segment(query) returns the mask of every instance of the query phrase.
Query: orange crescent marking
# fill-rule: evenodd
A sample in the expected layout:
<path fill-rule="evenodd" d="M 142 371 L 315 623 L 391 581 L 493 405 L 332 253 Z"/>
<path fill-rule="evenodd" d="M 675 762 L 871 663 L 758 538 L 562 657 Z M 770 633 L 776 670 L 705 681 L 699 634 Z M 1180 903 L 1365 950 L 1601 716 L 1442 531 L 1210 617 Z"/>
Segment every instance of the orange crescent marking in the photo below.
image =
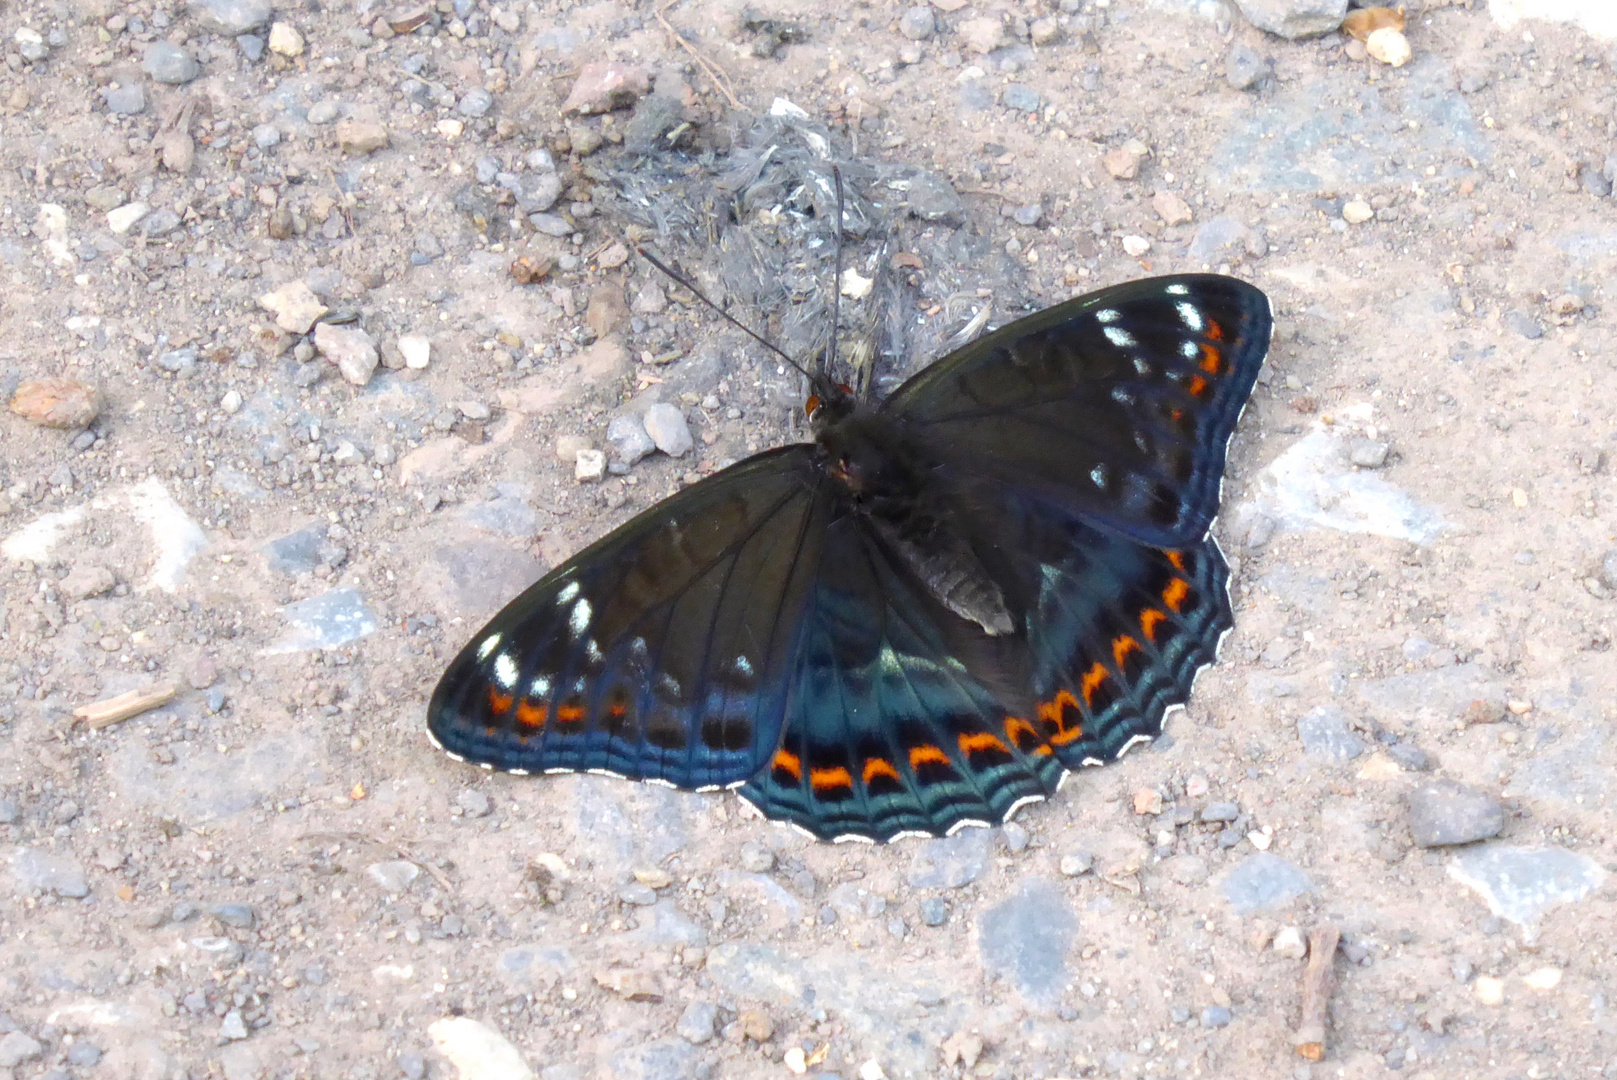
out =
<path fill-rule="evenodd" d="M 773 760 L 773 768 L 782 769 L 789 773 L 795 778 L 800 780 L 802 776 L 800 757 L 783 749 L 777 752 Z"/>
<path fill-rule="evenodd" d="M 851 790 L 852 786 L 852 777 L 848 770 L 842 767 L 810 769 L 810 783 L 812 788 L 817 791 L 822 791 L 845 787 Z"/>
<path fill-rule="evenodd" d="M 562 705 L 557 708 L 556 713 L 557 720 L 562 723 L 576 723 L 581 722 L 585 719 L 586 711 L 584 707 L 577 705 Z"/>
<path fill-rule="evenodd" d="M 1188 390 L 1191 395 L 1199 397 L 1206 391 L 1208 384 L 1206 380 L 1200 376 L 1193 376 L 1188 386 Z M 1179 419 L 1176 415 L 1175 419 Z"/>
<path fill-rule="evenodd" d="M 1215 321 L 1209 320 L 1207 332 L 1207 336 L 1216 341 L 1223 341 L 1225 334 L 1222 325 Z"/>
<path fill-rule="evenodd" d="M 1132 636 L 1125 634 L 1115 638 L 1112 646 L 1114 659 L 1118 668 L 1122 669 L 1127 658 L 1131 652 L 1139 651 L 1141 647 L 1138 641 Z"/>
<path fill-rule="evenodd" d="M 547 709 L 542 705 L 537 705 L 525 698 L 517 705 L 516 718 L 519 723 L 527 727 L 535 728 L 543 726 L 547 718 Z"/>
<path fill-rule="evenodd" d="M 1009 749 L 998 737 L 986 732 L 977 733 L 963 733 L 958 736 L 958 741 L 961 751 L 968 756 L 974 753 L 996 750 L 1009 754 Z"/>
<path fill-rule="evenodd" d="M 924 744 L 910 748 L 909 757 L 912 768 L 919 768 L 924 765 L 931 764 L 952 765 L 946 753 L 940 747 L 929 744 Z"/>
<path fill-rule="evenodd" d="M 1006 716 L 1004 723 L 1004 728 L 1007 739 L 1013 745 L 1020 747 L 1021 743 L 1018 733 L 1025 732 L 1031 735 L 1042 744 L 1042 740 L 1036 728 L 1026 720 L 1012 716 Z"/>
<path fill-rule="evenodd" d="M 1186 580 L 1175 578 L 1163 591 L 1163 600 L 1171 610 L 1177 613 L 1181 611 L 1184 603 L 1190 593 L 1190 588 Z"/>
<path fill-rule="evenodd" d="M 862 778 L 867 788 L 876 777 L 886 777 L 894 781 L 902 782 L 902 778 L 896 768 L 887 760 L 880 758 L 873 757 L 867 759 L 862 769 Z"/>
<path fill-rule="evenodd" d="M 1202 370 L 1212 374 L 1218 374 L 1222 369 L 1221 351 L 1212 345 L 1204 343 L 1200 346 L 1203 356 L 1200 366 Z"/>
<path fill-rule="evenodd" d="M 1108 677 L 1109 673 L 1103 664 L 1096 662 L 1082 678 L 1080 689 L 1086 705 L 1091 704 L 1096 690 Z"/>
<path fill-rule="evenodd" d="M 1171 564 L 1182 573 L 1185 571 L 1185 561 L 1182 553 L 1178 551 L 1171 550 L 1163 552 Z"/>
<path fill-rule="evenodd" d="M 1154 642 L 1156 638 L 1156 632 L 1159 625 L 1167 619 L 1166 613 L 1154 608 L 1146 608 L 1141 612 L 1140 621 L 1142 631 L 1147 639 Z"/>
<path fill-rule="evenodd" d="M 513 696 L 506 694 L 502 694 L 497 690 L 491 687 L 488 694 L 489 703 L 492 711 L 496 716 L 504 715 L 511 707 L 514 700 Z"/>

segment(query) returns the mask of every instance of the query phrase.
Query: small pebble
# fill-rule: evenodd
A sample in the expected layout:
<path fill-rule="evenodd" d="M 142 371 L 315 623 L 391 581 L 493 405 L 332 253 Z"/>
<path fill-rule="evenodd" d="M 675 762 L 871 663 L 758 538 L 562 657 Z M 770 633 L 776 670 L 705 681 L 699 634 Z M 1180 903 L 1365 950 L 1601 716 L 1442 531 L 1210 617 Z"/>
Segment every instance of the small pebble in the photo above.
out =
<path fill-rule="evenodd" d="M 1357 467 L 1369 469 L 1379 469 L 1386 464 L 1390 446 L 1387 442 L 1361 438 L 1353 441 L 1349 448 L 1349 458 L 1351 463 Z"/>
<path fill-rule="evenodd" d="M 942 926 L 947 920 L 949 912 L 947 903 L 942 897 L 930 897 L 921 900 L 918 906 L 920 918 L 924 925 L 931 927 Z"/>
<path fill-rule="evenodd" d="M 1200 1023 L 1202 1027 L 1213 1029 L 1225 1027 L 1232 1021 L 1232 1015 L 1230 1009 L 1226 1007 L 1215 1005 L 1203 1009 L 1200 1015 Z"/>
<path fill-rule="evenodd" d="M 667 403 L 657 403 L 648 408 L 643 419 L 645 430 L 659 450 L 671 457 L 679 458 L 690 452 L 695 444 L 687 422 L 680 408 Z"/>
<path fill-rule="evenodd" d="M 1072 877 L 1080 876 L 1088 872 L 1092 869 L 1094 861 L 1093 856 L 1087 853 L 1075 853 L 1061 857 L 1058 866 L 1060 873 L 1065 876 Z"/>
<path fill-rule="evenodd" d="M 195 79 L 201 73 L 201 67 L 192 56 L 177 46 L 165 40 L 158 40 L 147 47 L 141 68 L 156 81 L 169 85 L 182 85 Z"/>
<path fill-rule="evenodd" d="M 1125 252 L 1132 257 L 1138 258 L 1142 257 L 1151 250 L 1151 242 L 1146 238 L 1136 235 L 1124 236 L 1121 242 Z"/>
<path fill-rule="evenodd" d="M 324 99 L 310 106 L 306 114 L 307 121 L 313 125 L 326 125 L 337 119 L 340 109 L 338 103 L 330 99 Z"/>
<path fill-rule="evenodd" d="M 302 54 L 305 48 L 305 41 L 301 33 L 292 24 L 285 22 L 277 22 L 272 25 L 268 38 L 268 46 L 270 50 L 286 57 L 296 57 Z"/>
<path fill-rule="evenodd" d="M 407 368 L 415 370 L 425 369 L 429 365 L 431 352 L 431 340 L 424 335 L 408 334 L 400 336 L 397 340 L 397 348 L 404 361 Z"/>
<path fill-rule="evenodd" d="M 606 472 L 606 458 L 602 451 L 595 449 L 581 449 L 576 452 L 575 465 L 575 479 L 580 482 L 593 482 L 601 480 Z"/>
<path fill-rule="evenodd" d="M 1307 955 L 1307 946 L 1299 928 L 1292 926 L 1286 926 L 1277 932 L 1271 944 L 1272 950 L 1281 955 L 1294 960 L 1301 960 Z"/>
<path fill-rule="evenodd" d="M 1351 225 L 1362 224 L 1372 219 L 1375 215 L 1375 211 L 1368 203 L 1361 200 L 1351 200 L 1343 205 L 1341 213 L 1342 219 Z"/>
<path fill-rule="evenodd" d="M 742 845 L 739 852 L 739 862 L 743 869 L 752 873 L 767 873 L 774 868 L 776 860 L 772 851 L 760 844 L 753 842 L 749 842 Z"/>
<path fill-rule="evenodd" d="M 907 9 L 900 18 L 900 32 L 907 38 L 913 41 L 927 40 L 936 30 L 936 18 L 930 6 L 917 6 Z"/>
<path fill-rule="evenodd" d="M 1502 980 L 1489 976 L 1478 976 L 1473 984 L 1473 991 L 1478 1001 L 1482 1004 L 1490 1006 L 1496 1006 L 1502 1003 L 1504 996 L 1504 986 Z"/>

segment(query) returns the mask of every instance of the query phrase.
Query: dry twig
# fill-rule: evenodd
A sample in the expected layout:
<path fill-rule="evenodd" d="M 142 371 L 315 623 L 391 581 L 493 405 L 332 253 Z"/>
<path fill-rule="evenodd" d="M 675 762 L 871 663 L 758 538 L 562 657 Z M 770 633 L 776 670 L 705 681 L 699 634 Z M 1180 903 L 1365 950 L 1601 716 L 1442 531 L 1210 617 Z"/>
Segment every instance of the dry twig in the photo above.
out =
<path fill-rule="evenodd" d="M 1299 1055 L 1310 1061 L 1319 1061 L 1325 1056 L 1326 1030 L 1331 996 L 1334 988 L 1334 959 L 1340 939 L 1340 928 L 1332 923 L 1323 923 L 1311 930 L 1309 941 L 1309 959 L 1304 975 L 1303 998 L 1301 1020 L 1294 1037 L 1294 1045 Z"/>
<path fill-rule="evenodd" d="M 665 12 L 679 0 L 669 0 L 655 10 L 656 19 L 672 39 L 685 50 L 714 83 L 733 109 L 739 110 L 743 107 L 733 92 L 726 76 L 716 65 L 704 57 L 676 30 L 665 16 Z"/>
<path fill-rule="evenodd" d="M 118 723 L 165 704 L 175 696 L 178 687 L 171 683 L 163 683 L 146 689 L 130 691 L 121 695 L 82 706 L 74 710 L 74 716 L 85 721 L 91 729 L 101 729 Z"/>

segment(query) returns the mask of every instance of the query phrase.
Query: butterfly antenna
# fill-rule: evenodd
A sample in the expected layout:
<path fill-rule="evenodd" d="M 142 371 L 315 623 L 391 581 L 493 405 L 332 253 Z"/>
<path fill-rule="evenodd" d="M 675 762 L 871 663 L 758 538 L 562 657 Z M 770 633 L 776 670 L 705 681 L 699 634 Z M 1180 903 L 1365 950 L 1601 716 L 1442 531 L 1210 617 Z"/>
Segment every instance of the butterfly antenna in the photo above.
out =
<path fill-rule="evenodd" d="M 832 172 L 836 196 L 833 291 L 832 304 L 832 319 L 828 363 L 824 366 L 834 371 L 835 367 L 840 319 L 840 301 L 843 247 L 844 191 L 840 168 L 833 164 Z"/>
<path fill-rule="evenodd" d="M 738 320 L 709 298 L 690 280 L 661 261 L 643 247 L 636 247 L 637 253 L 661 272 L 693 294 L 697 299 L 735 327 L 775 354 L 817 385 L 819 380 L 776 345 Z"/>

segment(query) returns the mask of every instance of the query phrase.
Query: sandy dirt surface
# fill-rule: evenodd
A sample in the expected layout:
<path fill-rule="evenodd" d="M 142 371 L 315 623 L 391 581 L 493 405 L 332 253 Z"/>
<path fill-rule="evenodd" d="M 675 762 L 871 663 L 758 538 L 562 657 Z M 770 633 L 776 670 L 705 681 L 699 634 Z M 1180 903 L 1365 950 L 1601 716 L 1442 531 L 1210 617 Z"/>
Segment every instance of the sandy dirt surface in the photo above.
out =
<path fill-rule="evenodd" d="M 1408 64 L 1392 69 L 1337 32 L 1295 42 L 1261 32 L 1217 0 L 894 3 L 485 4 L 268 6 L 268 0 L 20 0 L 0 9 L 0 392 L 49 376 L 95 388 L 99 415 L 65 430 L 0 416 L 0 1078 L 393 1078 L 466 1077 L 1282 1077 L 1617 1077 L 1615 554 L 1617 50 L 1573 25 L 1495 22 L 1479 4 L 1414 3 Z M 989 304 L 992 322 L 1144 273 L 1224 269 L 1268 291 L 1278 320 L 1270 361 L 1234 441 L 1219 533 L 1234 569 L 1236 629 L 1165 737 L 998 828 L 883 847 L 818 845 L 760 820 L 732 795 L 689 795 L 597 777 L 498 777 L 446 759 L 424 737 L 424 704 L 443 666 L 486 618 L 545 569 L 684 483 L 802 432 L 791 379 L 628 252 L 659 233 L 625 215 L 618 181 L 634 143 L 720 160 L 780 97 L 847 157 L 923 179 L 931 210 L 895 210 L 917 246 L 919 344 L 942 342 Z M 1341 927 L 1326 1059 L 1311 1066 L 1293 1052 L 1309 930 Z M 607 62 L 656 84 L 651 106 L 564 113 L 585 64 Z M 137 717 L 95 728 L 75 708 L 166 683 L 176 696 Z M 669 448 L 625 465 L 655 403 Z M 688 232 L 661 239 L 731 295 Z"/>

